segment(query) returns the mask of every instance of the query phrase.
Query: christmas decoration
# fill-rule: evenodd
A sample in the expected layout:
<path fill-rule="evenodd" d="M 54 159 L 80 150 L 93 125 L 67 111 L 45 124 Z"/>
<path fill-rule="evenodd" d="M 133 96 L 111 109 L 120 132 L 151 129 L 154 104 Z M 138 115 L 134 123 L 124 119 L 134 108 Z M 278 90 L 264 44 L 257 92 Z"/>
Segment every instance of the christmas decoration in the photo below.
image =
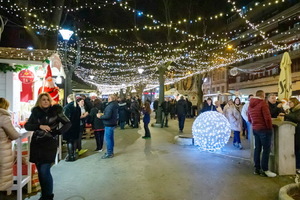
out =
<path fill-rule="evenodd" d="M 203 150 L 212 151 L 220 149 L 225 146 L 229 139 L 231 131 L 229 122 L 228 121 L 224 115 L 215 111 L 208 111 L 200 114 L 196 119 L 193 124 L 192 128 L 192 132 L 194 140 L 194 144 L 199 147 L 200 150 Z"/>
<path fill-rule="evenodd" d="M 52 98 L 55 102 L 56 104 L 59 100 L 59 89 L 56 85 L 52 77 L 52 72 L 50 66 L 50 62 L 51 61 L 47 60 L 45 62 L 47 65 L 47 72 L 45 77 L 44 80 L 43 86 L 40 87 L 38 91 L 38 94 L 45 92 L 49 93 Z"/>
<path fill-rule="evenodd" d="M 22 70 L 23 69 L 25 69 L 29 66 L 25 65 L 24 66 L 22 65 L 14 65 L 12 66 L 8 64 L 4 63 L 0 63 L 0 72 L 1 72 L 5 73 L 9 71 L 14 72 L 18 72 Z"/>
<path fill-rule="evenodd" d="M 33 72 L 27 69 L 23 69 L 25 70 L 20 71 L 18 76 L 20 81 L 24 84 L 28 84 L 33 83 L 35 77 L 34 76 Z"/>

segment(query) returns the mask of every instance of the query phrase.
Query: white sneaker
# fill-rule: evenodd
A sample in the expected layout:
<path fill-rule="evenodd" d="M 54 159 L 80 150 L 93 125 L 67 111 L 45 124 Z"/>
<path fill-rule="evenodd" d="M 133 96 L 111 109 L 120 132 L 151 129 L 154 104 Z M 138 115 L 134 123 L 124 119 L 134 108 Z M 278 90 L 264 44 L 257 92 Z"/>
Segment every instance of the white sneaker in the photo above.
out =
<path fill-rule="evenodd" d="M 269 171 L 264 171 L 263 174 L 264 175 L 268 177 L 276 177 L 277 175 L 277 174 L 272 172 L 268 170 Z"/>
<path fill-rule="evenodd" d="M 296 169 L 296 173 L 299 174 L 300 174 L 300 169 Z"/>

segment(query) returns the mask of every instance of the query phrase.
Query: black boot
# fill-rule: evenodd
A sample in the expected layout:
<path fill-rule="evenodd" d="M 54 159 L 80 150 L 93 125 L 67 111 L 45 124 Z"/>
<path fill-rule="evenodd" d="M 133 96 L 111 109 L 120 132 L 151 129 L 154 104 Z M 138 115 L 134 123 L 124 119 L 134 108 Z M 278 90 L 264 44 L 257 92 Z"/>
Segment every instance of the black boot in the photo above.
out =
<path fill-rule="evenodd" d="M 47 196 L 42 196 L 38 199 L 41 200 L 53 200 L 54 198 L 54 194 Z"/>
<path fill-rule="evenodd" d="M 76 160 L 75 153 L 74 149 L 73 142 L 68 142 L 67 144 L 68 154 L 66 158 L 67 163 L 68 162 L 72 162 Z"/>

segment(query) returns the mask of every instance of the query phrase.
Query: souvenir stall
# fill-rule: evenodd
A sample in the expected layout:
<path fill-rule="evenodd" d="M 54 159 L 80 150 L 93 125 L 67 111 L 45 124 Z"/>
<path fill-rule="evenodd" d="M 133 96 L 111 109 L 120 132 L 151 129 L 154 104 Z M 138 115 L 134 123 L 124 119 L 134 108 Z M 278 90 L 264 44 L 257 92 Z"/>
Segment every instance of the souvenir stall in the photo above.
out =
<path fill-rule="evenodd" d="M 21 53 L 16 54 L 14 53 L 20 49 L 5 48 L 5 55 L 11 55 L 9 60 L 4 58 L 3 57 L 2 47 L 0 50 L 0 97 L 4 97 L 11 103 L 9 108 L 12 115 L 12 120 L 14 124 L 23 136 L 17 140 L 13 142 L 13 147 L 16 152 L 16 162 L 14 166 L 14 177 L 15 183 L 12 188 L 7 191 L 8 195 L 13 190 L 17 190 L 17 199 L 22 199 L 22 188 L 27 184 L 27 192 L 36 191 L 39 189 L 39 185 L 35 167 L 33 164 L 29 164 L 28 154 L 30 143 L 30 139 L 32 132 L 28 132 L 23 129 L 19 129 L 25 124 L 26 120 L 31 114 L 31 110 L 35 103 L 38 95 L 41 92 L 50 92 L 55 101 L 59 102 L 59 87 L 56 86 L 54 77 L 59 77 L 64 75 L 63 69 L 58 55 L 52 52 L 52 56 L 47 53 L 49 60 L 43 61 L 46 57 L 41 58 L 37 61 L 29 60 L 33 57 L 37 59 L 33 54 L 28 55 L 27 60 L 23 60 L 18 57 L 20 55 L 25 55 Z M 39 55 L 43 54 L 40 52 L 35 52 Z M 13 59 L 13 55 L 17 55 L 15 59 Z"/>

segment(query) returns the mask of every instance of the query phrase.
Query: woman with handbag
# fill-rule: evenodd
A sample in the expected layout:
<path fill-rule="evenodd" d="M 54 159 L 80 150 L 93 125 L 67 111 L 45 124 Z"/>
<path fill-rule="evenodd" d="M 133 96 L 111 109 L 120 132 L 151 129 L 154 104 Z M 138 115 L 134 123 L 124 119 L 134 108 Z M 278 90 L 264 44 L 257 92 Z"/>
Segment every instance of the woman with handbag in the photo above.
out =
<path fill-rule="evenodd" d="M 52 176 L 50 170 L 52 164 L 55 160 L 57 149 L 58 144 L 57 135 L 63 134 L 65 132 L 71 127 L 71 123 L 67 117 L 63 114 L 63 108 L 59 105 L 52 105 L 52 100 L 51 96 L 47 93 L 41 93 L 38 97 L 37 101 L 28 120 L 25 125 L 25 129 L 29 131 L 34 131 L 33 134 L 30 146 L 30 162 L 35 163 L 37 167 L 39 179 L 41 187 L 41 198 L 38 200 L 53 200 L 54 195 L 53 192 L 53 181 Z M 64 125 L 60 128 L 58 127 L 61 122 Z"/>

